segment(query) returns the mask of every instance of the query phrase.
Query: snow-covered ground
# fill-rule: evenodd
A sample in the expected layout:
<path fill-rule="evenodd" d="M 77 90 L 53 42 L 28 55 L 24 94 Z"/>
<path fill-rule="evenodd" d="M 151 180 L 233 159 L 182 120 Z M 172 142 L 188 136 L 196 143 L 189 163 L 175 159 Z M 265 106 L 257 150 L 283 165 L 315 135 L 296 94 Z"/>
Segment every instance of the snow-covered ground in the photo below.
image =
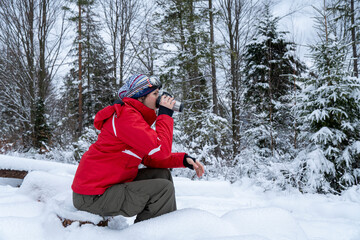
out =
<path fill-rule="evenodd" d="M 28 170 L 32 170 L 23 181 L 0 178 L 0 240 L 7 240 L 34 239 L 39 240 L 74 239 L 78 240 L 103 239 L 147 239 L 188 239 L 265 240 L 360 240 L 360 187 L 354 187 L 346 192 L 341 196 L 310 194 L 301 194 L 295 190 L 290 192 L 266 191 L 255 185 L 248 178 L 233 184 L 221 180 L 203 181 L 199 180 L 193 181 L 183 178 L 174 178 L 177 197 L 178 211 L 153 219 L 136 224 L 132 224 L 134 218 L 115 217 L 110 222 L 108 227 L 99 227 L 87 224 L 80 227 L 77 222 L 64 229 L 58 216 L 82 220 L 100 220 L 99 216 L 77 211 L 72 206 L 70 186 L 77 166 L 0 155 L 0 168 L 8 168 Z"/>

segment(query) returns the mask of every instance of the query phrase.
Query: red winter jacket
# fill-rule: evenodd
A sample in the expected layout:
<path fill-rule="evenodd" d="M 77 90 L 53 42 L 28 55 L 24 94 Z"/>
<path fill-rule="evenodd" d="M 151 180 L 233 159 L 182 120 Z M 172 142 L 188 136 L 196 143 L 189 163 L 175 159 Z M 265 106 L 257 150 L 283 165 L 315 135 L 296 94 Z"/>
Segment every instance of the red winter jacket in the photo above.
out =
<path fill-rule="evenodd" d="M 76 172 L 72 187 L 73 191 L 79 194 L 88 195 L 99 195 L 104 193 L 107 188 L 119 183 L 130 182 L 136 177 L 139 164 L 142 163 L 146 166 L 156 168 L 169 168 L 184 167 L 183 160 L 185 153 L 171 153 L 173 133 L 173 120 L 170 116 L 163 114 L 157 117 L 155 111 L 147 107 L 136 99 L 123 98 L 125 105 L 116 104 L 103 109 L 96 114 L 94 122 L 95 127 L 101 131 L 96 142 L 90 146 L 89 150 L 83 155 Z M 151 126 L 156 119 L 156 130 L 152 130 Z"/>

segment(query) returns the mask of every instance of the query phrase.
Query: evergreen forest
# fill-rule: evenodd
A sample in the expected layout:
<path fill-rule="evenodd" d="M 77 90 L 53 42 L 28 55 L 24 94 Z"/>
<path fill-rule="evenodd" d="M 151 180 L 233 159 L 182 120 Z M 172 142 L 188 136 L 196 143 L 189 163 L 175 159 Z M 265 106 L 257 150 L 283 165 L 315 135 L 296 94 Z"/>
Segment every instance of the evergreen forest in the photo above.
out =
<path fill-rule="evenodd" d="M 301 46 L 294 34 L 279 23 L 288 16 L 275 16 L 276 1 L 267 0 L 0 0 L 0 153 L 5 154 L 26 156 L 76 164 L 91 144 L 96 141 L 98 133 L 92 124 L 96 113 L 116 100 L 118 90 L 129 76 L 140 73 L 160 78 L 164 89 L 185 105 L 183 113 L 175 113 L 173 151 L 184 151 L 204 163 L 206 170 L 205 179 L 222 178 L 232 182 L 240 181 L 244 177 L 252 178 L 265 188 L 296 188 L 302 192 L 332 193 L 337 194 L 360 182 L 360 80 L 359 76 L 360 44 L 360 0 L 316 0 L 312 6 L 315 34 L 305 46 Z M 184 169 L 173 171 L 176 175 L 194 178 L 195 172 Z M 308 49 L 306 56 L 299 56 L 299 47 Z"/>

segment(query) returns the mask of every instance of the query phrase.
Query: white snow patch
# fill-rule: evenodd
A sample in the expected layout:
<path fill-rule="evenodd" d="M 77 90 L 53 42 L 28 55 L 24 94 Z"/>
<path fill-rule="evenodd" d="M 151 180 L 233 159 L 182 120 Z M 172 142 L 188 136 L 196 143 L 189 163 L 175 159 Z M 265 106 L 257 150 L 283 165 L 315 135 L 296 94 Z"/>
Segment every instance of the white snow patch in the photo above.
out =
<path fill-rule="evenodd" d="M 285 192 L 266 190 L 256 185 L 249 179 L 243 179 L 233 184 L 221 180 L 202 181 L 174 177 L 178 209 L 180 210 L 141 223 L 133 224 L 134 218 L 126 218 L 119 216 L 110 219 L 109 227 L 99 227 L 87 224 L 81 226 L 76 222 L 66 228 L 63 227 L 58 216 L 65 218 L 96 222 L 102 220 L 100 216 L 77 210 L 73 207 L 71 186 L 76 166 L 14 157 L 0 156 L 0 168 L 11 167 L 18 169 L 31 170 L 24 180 L 20 188 L 7 184 L 4 178 L 0 180 L 0 239 L 13 240 L 25 239 L 48 240 L 74 239 L 78 240 L 119 239 L 137 240 L 146 239 L 231 240 L 300 240 L 304 239 L 331 240 L 360 240 L 360 187 L 353 187 L 340 196 L 312 194 L 301 194 L 297 191 Z"/>

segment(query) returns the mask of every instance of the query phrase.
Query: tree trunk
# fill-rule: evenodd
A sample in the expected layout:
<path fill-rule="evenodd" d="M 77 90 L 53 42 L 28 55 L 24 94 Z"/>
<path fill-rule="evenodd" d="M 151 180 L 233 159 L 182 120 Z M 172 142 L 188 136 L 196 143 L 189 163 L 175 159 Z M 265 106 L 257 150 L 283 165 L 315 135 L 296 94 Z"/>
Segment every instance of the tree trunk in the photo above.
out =
<path fill-rule="evenodd" d="M 294 148 L 297 149 L 297 122 L 295 117 L 294 120 Z M 294 84 L 293 88 L 294 94 L 295 95 L 294 98 L 294 106 L 296 106 L 297 102 L 297 92 L 296 85 L 295 68 L 294 70 Z"/>
<path fill-rule="evenodd" d="M 234 16 L 235 20 L 233 19 L 232 12 L 232 7 L 233 1 L 227 1 L 227 7 L 226 5 L 227 15 L 227 24 L 229 37 L 230 57 L 230 62 L 231 84 L 232 88 L 231 89 L 231 101 L 232 123 L 232 139 L 233 157 L 237 156 L 239 149 L 239 131 L 240 133 L 239 124 L 238 96 L 237 98 L 239 86 L 238 81 L 239 83 L 239 73 L 237 68 L 238 66 L 237 62 L 238 60 L 238 51 L 237 46 L 238 44 L 237 39 L 237 31 L 239 22 L 236 20 L 236 16 Z M 235 8 L 239 6 L 236 5 Z"/>
<path fill-rule="evenodd" d="M 201 94 L 202 92 L 201 81 L 200 77 L 198 60 L 197 55 L 197 48 L 195 32 L 194 17 L 194 8 L 193 4 L 194 4 L 193 0 L 189 0 L 188 2 L 189 6 L 188 5 L 190 12 L 190 18 L 188 18 L 189 22 L 187 24 L 190 37 L 189 41 L 190 45 L 189 46 L 192 58 L 191 57 L 191 62 L 189 66 L 190 68 L 186 70 L 188 70 L 191 82 L 193 80 L 195 85 L 196 84 L 195 90 L 196 92 Z"/>
<path fill-rule="evenodd" d="M 33 146 L 36 141 L 35 130 L 36 107 L 35 104 L 36 104 L 35 100 L 36 96 L 35 91 L 36 87 L 35 74 L 35 65 L 34 30 L 34 4 L 33 0 L 30 0 L 28 3 L 24 2 L 25 6 L 27 10 L 26 15 L 26 22 L 27 26 L 23 26 L 26 33 L 25 52 L 26 52 L 28 76 L 27 80 L 30 98 L 30 118 L 31 138 L 31 144 L 26 140 L 24 141 Z M 24 134 L 25 138 L 27 134 Z"/>
<path fill-rule="evenodd" d="M 117 31 L 115 31 L 111 34 L 113 35 L 112 39 L 113 38 L 112 48 L 113 56 L 113 72 L 114 80 L 113 85 L 116 86 L 117 82 L 117 50 L 116 46 L 117 36 Z M 117 25 L 117 20 L 116 23 Z"/>
<path fill-rule="evenodd" d="M 81 5 L 80 1 L 78 1 L 79 9 L 79 51 L 79 86 L 78 84 L 79 92 L 79 106 L 78 110 L 79 114 L 78 131 L 78 136 L 81 136 L 82 130 L 82 125 L 83 121 L 82 114 L 83 103 L 82 92 L 82 52 L 82 46 L 81 21 L 81 14 L 82 8 L 81 10 Z"/>
<path fill-rule="evenodd" d="M 125 51 L 125 42 L 126 36 L 121 35 L 120 51 L 119 66 L 119 72 L 120 86 L 122 86 L 124 82 L 124 67 Z"/>
<path fill-rule="evenodd" d="M 210 48 L 211 68 L 211 77 L 212 87 L 213 107 L 213 113 L 218 114 L 219 114 L 218 102 L 217 95 L 217 90 L 216 71 L 215 57 L 214 50 L 214 22 L 213 17 L 212 0 L 209 0 L 209 12 L 210 32 Z"/>
<path fill-rule="evenodd" d="M 133 6 L 134 8 L 132 1 L 125 0 L 121 0 L 120 19 L 121 24 L 120 25 L 120 47 L 119 51 L 120 53 L 119 74 L 120 82 L 120 86 L 123 85 L 123 80 L 125 73 L 125 59 L 126 47 L 127 37 L 129 33 L 132 20 L 133 16 Z"/>
<path fill-rule="evenodd" d="M 113 13 L 115 13 L 115 22 L 113 18 L 112 21 L 114 21 L 114 24 L 110 30 L 111 32 L 112 30 L 112 38 L 113 60 L 114 66 L 113 64 L 114 80 L 114 86 L 116 86 L 117 82 L 117 57 L 118 59 L 117 52 L 117 45 L 116 45 L 118 38 L 118 31 L 119 19 L 118 15 L 119 9 L 119 3 L 118 5 L 119 0 L 116 0 L 115 3 L 115 11 L 112 11 L 111 16 L 110 15 L 111 19 L 113 17 Z M 110 2 L 111 8 L 113 7 L 113 6 Z"/>
<path fill-rule="evenodd" d="M 87 117 L 91 116 L 91 113 L 93 113 L 93 109 L 94 105 L 93 96 L 92 91 L 93 93 L 92 85 L 93 83 L 91 78 L 92 72 L 91 67 L 93 59 L 92 52 L 90 44 L 85 44 L 85 49 L 87 61 L 85 61 L 84 66 L 83 66 L 87 75 L 86 76 L 87 86 L 87 90 L 88 94 L 87 95 L 87 99 L 84 101 L 86 104 L 85 108 L 84 117 L 87 116 Z M 91 27 L 91 20 L 89 7 L 86 13 L 86 29 L 90 29 Z M 86 40 L 87 43 L 91 43 L 92 40 L 91 37 L 90 31 L 87 31 Z M 84 126 L 88 126 L 86 119 Z"/>
<path fill-rule="evenodd" d="M 180 30 L 180 40 L 181 50 L 182 52 L 187 51 L 185 44 L 186 40 L 185 41 L 185 36 L 183 22 L 183 17 L 181 13 L 179 14 Z M 182 90 L 183 100 L 187 100 L 188 96 L 188 91 L 189 87 L 187 85 L 189 84 L 186 82 L 185 75 L 183 75 L 183 79 L 182 82 L 183 82 L 182 86 Z"/>
<path fill-rule="evenodd" d="M 37 149 L 45 148 L 44 143 L 47 143 L 50 137 L 50 134 L 48 130 L 45 116 L 45 100 L 49 84 L 48 80 L 46 64 L 46 58 L 45 54 L 46 48 L 47 28 L 48 0 L 42 0 L 39 5 L 39 10 L 40 14 L 38 27 L 39 45 L 39 70 L 37 78 L 38 86 L 38 95 L 35 103 L 36 105 L 35 124 L 34 129 L 35 141 L 33 144 Z"/>
<path fill-rule="evenodd" d="M 41 21 L 39 25 L 39 50 L 40 54 L 39 59 L 39 65 L 40 65 L 38 77 L 39 97 L 45 100 L 45 95 L 47 91 L 46 82 L 46 68 L 45 59 L 46 43 L 47 23 L 47 1 L 49 0 L 42 0 L 40 8 L 41 15 L 40 16 L 42 20 Z"/>
<path fill-rule="evenodd" d="M 353 70 L 355 77 L 359 78 L 358 67 L 358 58 L 357 54 L 356 37 L 356 31 L 355 18 L 354 1 L 355 0 L 351 0 L 351 35 L 352 43 L 353 61 Z"/>
<path fill-rule="evenodd" d="M 273 157 L 274 155 L 274 146 L 273 127 L 272 119 L 273 111 L 273 106 L 272 99 L 273 101 L 272 84 L 272 73 L 271 75 L 272 69 L 272 65 L 270 61 L 272 60 L 272 56 L 271 47 L 272 49 L 271 42 L 268 47 L 267 57 L 268 67 L 269 68 L 268 73 L 269 94 L 269 122 L 270 130 L 269 128 L 270 136 L 270 147 L 272 155 Z"/>

